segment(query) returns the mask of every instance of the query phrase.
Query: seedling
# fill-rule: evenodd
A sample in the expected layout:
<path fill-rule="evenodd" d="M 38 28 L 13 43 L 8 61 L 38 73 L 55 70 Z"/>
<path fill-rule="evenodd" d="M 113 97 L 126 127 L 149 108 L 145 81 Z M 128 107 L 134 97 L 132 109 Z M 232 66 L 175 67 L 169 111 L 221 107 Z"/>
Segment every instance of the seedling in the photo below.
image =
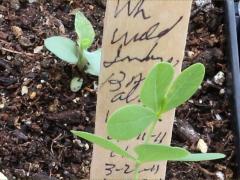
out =
<path fill-rule="evenodd" d="M 205 72 L 205 69 L 203 65 L 199 63 L 193 65 L 186 69 L 174 79 L 174 67 L 169 63 L 163 62 L 156 65 L 150 72 L 146 78 L 140 92 L 140 99 L 142 104 L 138 105 L 137 104 L 127 105 L 114 112 L 109 118 L 107 122 L 107 132 L 109 136 L 115 140 L 129 140 L 137 137 L 140 133 L 147 132 L 146 138 L 144 143 L 134 147 L 135 154 L 131 154 L 120 147 L 112 141 L 103 138 L 89 133 L 78 131 L 72 131 L 73 134 L 79 137 L 83 138 L 104 148 L 112 151 L 134 162 L 135 164 L 135 180 L 139 179 L 139 169 L 141 165 L 148 162 L 161 161 L 201 161 L 218 159 L 226 157 L 225 155 L 220 153 L 195 153 L 193 154 L 183 148 L 175 147 L 159 144 L 151 144 L 151 136 L 157 124 L 161 119 L 162 115 L 168 111 L 177 107 L 182 104 L 194 94 L 203 80 Z"/>
<path fill-rule="evenodd" d="M 77 65 L 80 71 L 85 70 L 85 72 L 98 77 L 100 70 L 101 50 L 99 49 L 95 51 L 91 52 L 88 51 L 88 49 L 92 44 L 94 40 L 95 36 L 95 33 L 92 25 L 88 19 L 80 12 L 75 13 L 75 30 L 77 34 L 78 37 L 77 42 L 75 42 L 68 38 L 59 36 L 54 36 L 46 39 L 44 43 L 47 49 L 50 51 L 62 60 L 68 62 L 68 63 Z M 76 93 L 76 89 L 81 89 L 81 87 L 79 88 L 79 81 L 72 80 L 71 84 L 71 88 L 72 90 L 72 86 Z M 81 78 L 80 83 L 82 80 Z M 76 76 L 75 79 L 77 78 Z"/>

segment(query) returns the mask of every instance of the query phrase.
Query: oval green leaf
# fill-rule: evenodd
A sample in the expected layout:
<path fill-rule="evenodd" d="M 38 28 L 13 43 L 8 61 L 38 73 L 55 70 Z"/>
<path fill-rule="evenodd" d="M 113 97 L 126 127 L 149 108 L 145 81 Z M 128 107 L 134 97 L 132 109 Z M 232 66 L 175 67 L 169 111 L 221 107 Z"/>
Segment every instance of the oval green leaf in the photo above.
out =
<path fill-rule="evenodd" d="M 176 79 L 172 84 L 169 89 L 167 93 L 163 110 L 163 112 L 165 112 L 177 107 L 182 104 L 192 96 L 196 91 L 201 84 L 203 80 L 205 72 L 205 67 L 200 63 L 196 63 L 183 71 Z"/>
<path fill-rule="evenodd" d="M 78 50 L 75 42 L 68 38 L 63 37 L 59 36 L 55 36 L 45 39 L 44 43 L 46 48 L 59 58 L 69 63 L 73 64 L 77 64 L 78 60 Z"/>
<path fill-rule="evenodd" d="M 149 162 L 158 161 L 175 160 L 186 157 L 187 156 L 190 154 L 188 151 L 183 148 L 173 147 L 165 145 L 157 144 L 145 144 L 135 147 L 134 149 L 138 156 L 138 160 L 142 163 Z"/>
<path fill-rule="evenodd" d="M 100 146 L 105 149 L 110 150 L 116 153 L 121 156 L 125 157 L 131 160 L 136 161 L 136 158 L 135 158 L 126 151 L 121 148 L 115 144 L 110 141 L 103 138 L 90 133 L 79 131 L 71 131 L 73 134 L 86 140 L 96 144 Z"/>
<path fill-rule="evenodd" d="M 107 129 L 108 133 L 112 138 L 120 140 L 128 140 L 133 138 L 137 136 L 142 132 L 153 122 L 158 120 L 158 119 L 155 113 L 149 108 L 144 107 L 139 105 L 128 105 L 126 106 L 121 108 L 113 113 L 109 118 L 107 124 Z"/>
<path fill-rule="evenodd" d="M 187 156 L 183 158 L 176 160 L 179 161 L 202 161 L 213 160 L 225 158 L 225 155 L 220 153 L 197 153 L 195 154 L 190 154 Z"/>
<path fill-rule="evenodd" d="M 93 52 L 89 52 L 86 50 L 83 51 L 83 57 L 87 60 L 88 64 L 88 66 L 86 72 L 87 73 L 88 73 L 95 76 L 99 76 L 100 72 L 101 60 L 101 49 L 97 49 L 99 50 Z"/>
<path fill-rule="evenodd" d="M 146 78 L 143 85 L 142 90 L 141 88 L 140 98 L 142 102 L 145 106 L 149 107 L 155 111 L 156 113 L 160 112 L 164 99 L 164 97 L 167 91 L 169 86 L 171 83 L 173 79 L 174 73 L 174 69 L 172 65 L 169 63 L 164 62 L 157 64 L 150 72 Z"/>
<path fill-rule="evenodd" d="M 78 11 L 75 15 L 75 30 L 79 38 L 78 43 L 81 48 L 81 49 L 85 49 L 89 48 L 92 44 L 94 40 L 95 36 L 95 33 L 91 23 L 84 15 L 83 13 L 79 12 Z"/>

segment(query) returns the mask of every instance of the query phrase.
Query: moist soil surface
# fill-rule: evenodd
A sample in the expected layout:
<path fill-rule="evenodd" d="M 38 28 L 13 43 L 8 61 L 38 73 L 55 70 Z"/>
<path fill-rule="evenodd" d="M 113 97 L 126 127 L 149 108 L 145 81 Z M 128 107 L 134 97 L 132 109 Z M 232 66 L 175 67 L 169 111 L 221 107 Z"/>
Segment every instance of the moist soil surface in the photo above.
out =
<path fill-rule="evenodd" d="M 77 1 L 59 0 L 31 2 L 26 0 L 0 0 L 0 171 L 10 179 L 54 180 L 59 179 L 89 179 L 89 174 L 91 159 L 92 145 L 83 140 L 76 140 L 69 131 L 75 129 L 90 132 L 94 131 L 96 99 L 97 78 L 78 71 L 76 67 L 62 62 L 48 52 L 43 46 L 44 39 L 54 35 L 60 35 L 76 39 L 72 12 L 77 9 L 83 12 L 93 24 L 97 35 L 92 50 L 101 47 L 105 6 L 98 1 L 90 0 L 81 0 Z M 194 152 L 199 152 L 197 145 L 199 139 L 203 139 L 207 144 L 209 152 L 218 152 L 226 154 L 226 158 L 222 160 L 193 163 L 182 163 L 168 162 L 167 179 L 236 179 L 235 149 L 234 144 L 235 139 L 232 125 L 233 119 L 230 97 L 231 88 L 227 88 L 228 82 L 227 78 L 229 74 L 228 66 L 229 60 L 226 55 L 224 15 L 223 5 L 220 0 L 215 3 L 198 6 L 194 1 L 191 15 L 183 68 L 197 62 L 203 63 L 206 67 L 206 77 L 201 87 L 194 97 L 176 110 L 176 120 L 174 125 L 172 145 L 186 148 Z M 69 83 L 74 76 L 80 76 L 84 78 L 84 82 L 82 90 L 76 93 L 70 92 Z"/>

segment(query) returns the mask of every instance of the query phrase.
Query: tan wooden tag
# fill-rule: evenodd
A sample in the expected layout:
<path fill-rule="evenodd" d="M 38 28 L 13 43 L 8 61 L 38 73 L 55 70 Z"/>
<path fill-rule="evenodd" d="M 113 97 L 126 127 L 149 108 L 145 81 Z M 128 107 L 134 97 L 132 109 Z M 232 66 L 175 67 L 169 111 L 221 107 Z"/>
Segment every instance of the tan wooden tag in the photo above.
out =
<path fill-rule="evenodd" d="M 171 62 L 175 67 L 177 75 L 180 72 L 183 58 L 191 6 L 192 0 L 108 0 L 107 4 L 104 30 L 102 64 L 99 85 L 96 120 L 95 133 L 100 136 L 107 138 L 106 129 L 106 120 L 109 115 L 117 109 L 129 103 L 139 103 L 139 91 L 143 81 L 149 71 L 157 62 L 166 61 Z M 92 160 L 90 178 L 96 180 L 107 179 L 133 179 L 134 164 L 128 160 L 98 146 L 94 145 L 93 157 Z M 163 115 L 163 122 L 158 123 L 157 127 L 151 138 L 151 142 L 156 143 L 170 144 L 175 111 L 173 110 Z M 148 164 L 141 167 L 139 172 L 141 179 L 165 179 L 166 162 Z M 131 141 L 120 142 L 121 147 L 134 154 L 132 148 L 137 144 L 141 144 L 146 137 L 144 132 L 143 134 Z"/>

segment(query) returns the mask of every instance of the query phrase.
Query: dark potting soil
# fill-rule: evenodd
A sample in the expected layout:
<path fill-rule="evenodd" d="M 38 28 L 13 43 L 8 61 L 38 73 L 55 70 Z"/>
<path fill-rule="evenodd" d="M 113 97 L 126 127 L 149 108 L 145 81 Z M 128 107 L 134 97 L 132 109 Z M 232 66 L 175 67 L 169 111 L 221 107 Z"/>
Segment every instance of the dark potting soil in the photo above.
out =
<path fill-rule="evenodd" d="M 66 0 L 42 0 L 32 3 L 26 0 L 0 0 L 0 128 L 0 171 L 10 179 L 31 179 L 35 180 L 76 179 L 89 178 L 89 172 L 91 159 L 92 145 L 84 141 L 74 139 L 69 131 L 73 129 L 79 129 L 93 133 L 94 127 L 96 100 L 96 90 L 97 78 L 79 72 L 76 67 L 57 60 L 55 56 L 50 55 L 43 46 L 43 40 L 47 37 L 54 35 L 63 35 L 75 39 L 72 11 L 79 8 L 93 23 L 97 36 L 93 49 L 101 46 L 104 13 L 105 9 L 103 4 L 99 1 L 89 0 L 70 1 Z M 182 163 L 168 162 L 167 179 L 220 179 L 222 175 L 226 179 L 236 179 L 236 173 L 234 138 L 232 123 L 233 119 L 230 107 L 230 96 L 228 95 L 227 80 L 213 78 L 221 71 L 226 78 L 228 74 L 228 59 L 225 55 L 224 14 L 222 2 L 217 1 L 213 8 L 208 5 L 199 7 L 193 4 L 183 68 L 200 61 L 205 64 L 207 70 L 205 80 L 197 94 L 184 105 L 176 110 L 176 121 L 174 127 L 172 145 L 184 147 L 192 151 L 198 152 L 196 144 L 200 138 L 207 143 L 209 152 L 221 152 L 228 156 L 223 160 L 194 163 Z M 72 93 L 69 88 L 71 78 L 80 74 L 84 79 L 83 89 L 77 93 Z"/>

